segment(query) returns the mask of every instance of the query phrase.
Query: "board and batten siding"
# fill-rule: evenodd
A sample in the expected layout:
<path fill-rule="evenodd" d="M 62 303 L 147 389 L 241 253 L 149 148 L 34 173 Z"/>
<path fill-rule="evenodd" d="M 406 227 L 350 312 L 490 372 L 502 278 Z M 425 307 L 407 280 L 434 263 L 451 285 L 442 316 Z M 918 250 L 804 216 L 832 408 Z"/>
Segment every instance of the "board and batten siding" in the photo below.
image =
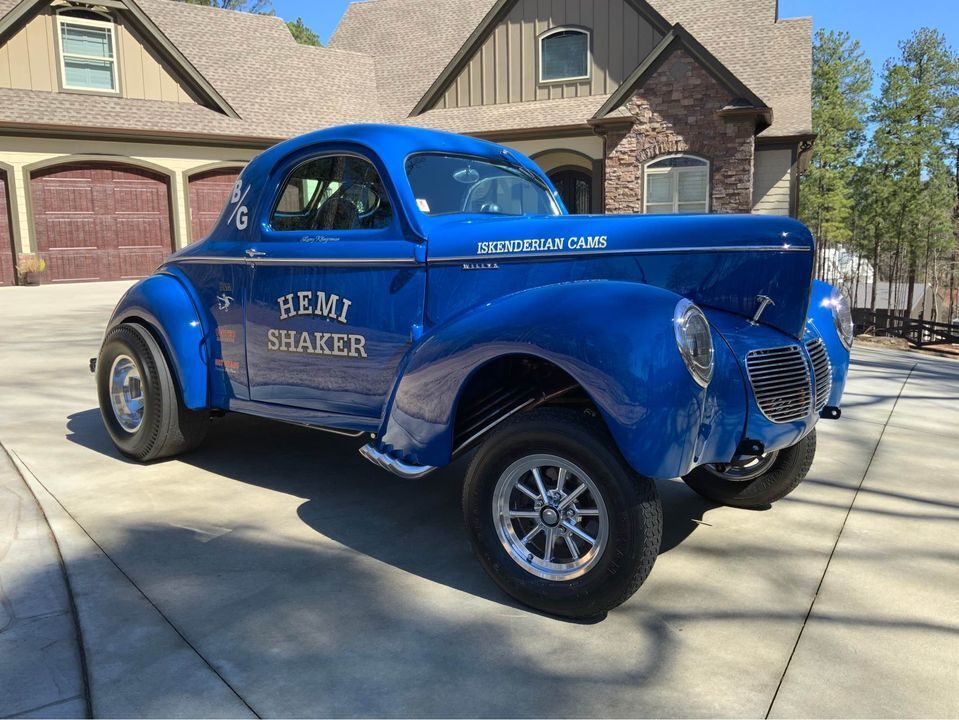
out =
<path fill-rule="evenodd" d="M 614 91 L 663 38 L 626 0 L 520 0 L 497 26 L 461 71 L 438 102 L 435 108 L 455 108 L 608 94 Z M 543 33 L 558 27 L 586 28 L 591 34 L 591 61 L 590 78 L 582 81 L 540 83 L 538 75 L 538 40 Z"/>
<path fill-rule="evenodd" d="M 764 149 L 757 148 L 755 158 L 753 212 L 759 214 L 791 216 L 792 178 L 792 170 L 793 152 L 791 148 Z"/>
<path fill-rule="evenodd" d="M 0 47 L 0 87 L 4 88 L 54 92 L 60 91 L 59 56 L 57 45 L 57 27 L 55 14 L 48 8 L 33 17 Z M 119 95 L 129 98 L 164 101 L 197 105 L 196 99 L 185 89 L 132 28 L 119 19 L 114 25 L 118 71 Z"/>

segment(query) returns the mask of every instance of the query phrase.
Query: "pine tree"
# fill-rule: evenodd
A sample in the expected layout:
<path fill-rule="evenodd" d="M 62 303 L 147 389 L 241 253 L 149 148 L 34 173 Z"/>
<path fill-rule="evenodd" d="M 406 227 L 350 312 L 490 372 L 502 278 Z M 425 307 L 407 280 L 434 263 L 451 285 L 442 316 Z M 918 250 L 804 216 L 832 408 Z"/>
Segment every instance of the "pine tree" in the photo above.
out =
<path fill-rule="evenodd" d="M 275 15 L 272 4 L 272 0 L 179 0 L 191 4 L 266 15 Z M 291 34 L 298 43 L 313 46 L 321 46 L 319 36 L 303 22 L 302 17 L 297 17 L 295 21 L 287 21 L 286 24 Z"/>
<path fill-rule="evenodd" d="M 862 147 L 872 74 L 872 70 L 858 43 L 845 32 L 818 30 L 813 49 L 813 126 L 817 137 L 808 171 L 803 178 L 800 196 L 800 216 L 816 235 L 820 247 L 819 266 L 822 272 L 827 247 L 849 242 L 852 234 L 853 212 L 852 176 Z"/>
<path fill-rule="evenodd" d="M 191 4 L 232 10 L 241 11 L 258 14 L 273 14 L 272 0 L 179 0 Z"/>
<path fill-rule="evenodd" d="M 318 35 L 304 23 L 301 17 L 297 17 L 295 21 L 288 21 L 287 25 L 291 33 L 296 41 L 301 44 L 315 46 L 322 46 Z"/>
<path fill-rule="evenodd" d="M 939 31 L 922 28 L 900 44 L 901 57 L 884 65 L 882 91 L 873 106 L 872 120 L 877 124 L 869 150 L 870 165 L 881 175 L 871 180 L 869 206 L 883 218 L 886 268 L 890 294 L 889 310 L 902 305 L 905 316 L 912 310 L 916 284 L 921 269 L 925 283 L 930 280 L 929 261 L 948 248 L 952 241 L 949 224 L 952 206 L 949 141 L 959 96 L 959 63 Z M 901 304 L 893 292 L 905 279 L 907 290 Z"/>

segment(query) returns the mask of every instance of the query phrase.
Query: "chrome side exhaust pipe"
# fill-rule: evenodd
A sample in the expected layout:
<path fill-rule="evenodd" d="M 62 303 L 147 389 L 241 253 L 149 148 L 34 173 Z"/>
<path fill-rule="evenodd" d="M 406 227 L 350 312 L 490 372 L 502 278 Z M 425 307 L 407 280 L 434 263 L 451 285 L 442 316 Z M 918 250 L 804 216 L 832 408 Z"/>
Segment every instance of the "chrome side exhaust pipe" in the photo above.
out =
<path fill-rule="evenodd" d="M 359 453 L 368 461 L 404 479 L 419 479 L 434 471 L 437 467 L 426 465 L 422 466 L 405 463 L 375 448 L 370 444 L 366 444 L 359 449 Z"/>

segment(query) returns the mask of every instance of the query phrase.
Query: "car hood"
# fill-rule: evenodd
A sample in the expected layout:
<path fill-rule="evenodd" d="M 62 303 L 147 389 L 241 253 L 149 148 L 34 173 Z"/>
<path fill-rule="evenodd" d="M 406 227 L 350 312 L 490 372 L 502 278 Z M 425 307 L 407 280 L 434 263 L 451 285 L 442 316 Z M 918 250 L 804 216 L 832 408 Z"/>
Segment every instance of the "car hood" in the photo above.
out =
<path fill-rule="evenodd" d="M 762 315 L 762 322 L 798 338 L 804 330 L 814 259 L 814 241 L 807 227 L 789 218 L 746 215 L 567 215 L 551 217 L 513 217 L 478 215 L 432 217 L 427 225 L 428 261 L 437 282 L 431 285 L 429 303 L 430 319 L 435 322 L 476 304 L 529 287 L 573 280 L 631 280 L 670 290 L 705 307 L 711 307 L 752 318 L 763 295 L 773 300 Z"/>

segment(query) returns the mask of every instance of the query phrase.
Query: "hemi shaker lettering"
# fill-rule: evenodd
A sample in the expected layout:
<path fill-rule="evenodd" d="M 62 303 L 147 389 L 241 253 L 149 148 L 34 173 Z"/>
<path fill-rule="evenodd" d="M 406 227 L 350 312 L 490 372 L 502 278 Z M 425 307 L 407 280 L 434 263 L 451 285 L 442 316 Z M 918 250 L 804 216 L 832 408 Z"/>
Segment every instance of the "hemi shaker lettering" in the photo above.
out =
<path fill-rule="evenodd" d="M 365 337 L 360 335 L 340 333 L 327 333 L 287 330 L 269 329 L 267 335 L 268 340 L 267 349 L 273 351 L 299 353 L 317 355 L 362 358 L 368 357 L 365 347 Z"/>
<path fill-rule="evenodd" d="M 277 301 L 281 320 L 286 320 L 292 317 L 307 315 L 320 316 L 346 325 L 348 312 L 352 302 L 335 294 L 322 291 L 306 290 L 288 294 L 278 297 Z"/>

